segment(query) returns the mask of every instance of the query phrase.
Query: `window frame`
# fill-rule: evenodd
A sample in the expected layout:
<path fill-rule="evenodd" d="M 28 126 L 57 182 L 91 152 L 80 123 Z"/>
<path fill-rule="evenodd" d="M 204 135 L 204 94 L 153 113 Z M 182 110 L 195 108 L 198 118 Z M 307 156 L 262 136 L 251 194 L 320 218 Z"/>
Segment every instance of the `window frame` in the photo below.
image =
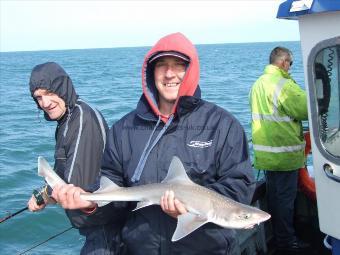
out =
<path fill-rule="evenodd" d="M 310 116 L 313 129 L 312 128 L 313 133 L 314 141 L 322 156 L 329 161 L 338 165 L 340 165 L 340 155 L 336 156 L 327 151 L 320 138 L 319 121 L 318 111 L 316 90 L 315 83 L 315 64 L 316 58 L 321 51 L 327 48 L 334 47 L 340 47 L 340 36 L 324 40 L 318 43 L 312 48 L 310 53 L 308 57 L 307 66 L 308 89 L 310 101 Z"/>

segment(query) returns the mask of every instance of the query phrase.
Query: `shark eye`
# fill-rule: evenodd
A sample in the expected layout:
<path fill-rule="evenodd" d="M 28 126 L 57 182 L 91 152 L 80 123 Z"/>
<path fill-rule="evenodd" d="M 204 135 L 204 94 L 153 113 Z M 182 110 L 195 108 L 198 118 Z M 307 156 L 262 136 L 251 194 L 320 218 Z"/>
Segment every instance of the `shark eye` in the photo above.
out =
<path fill-rule="evenodd" d="M 243 213 L 240 218 L 245 219 L 250 219 L 251 217 L 252 216 L 248 213 Z"/>

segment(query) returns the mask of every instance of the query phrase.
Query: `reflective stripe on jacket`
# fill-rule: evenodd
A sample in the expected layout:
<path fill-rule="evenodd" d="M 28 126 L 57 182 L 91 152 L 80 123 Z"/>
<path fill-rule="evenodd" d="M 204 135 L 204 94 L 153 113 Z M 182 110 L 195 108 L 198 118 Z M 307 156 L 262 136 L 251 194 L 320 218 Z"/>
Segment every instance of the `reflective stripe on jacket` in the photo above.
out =
<path fill-rule="evenodd" d="M 273 65 L 267 65 L 263 75 L 255 82 L 250 93 L 250 102 L 252 113 L 252 137 L 254 152 L 254 165 L 256 169 L 273 170 L 294 170 L 303 166 L 305 161 L 304 152 L 304 143 L 301 120 L 307 120 L 307 107 L 306 94 L 285 71 Z"/>

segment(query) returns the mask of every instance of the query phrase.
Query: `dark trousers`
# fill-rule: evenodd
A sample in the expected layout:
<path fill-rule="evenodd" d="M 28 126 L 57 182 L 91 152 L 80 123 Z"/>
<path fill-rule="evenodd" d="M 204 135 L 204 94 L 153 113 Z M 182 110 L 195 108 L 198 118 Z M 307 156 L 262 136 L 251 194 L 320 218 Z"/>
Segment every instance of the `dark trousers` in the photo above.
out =
<path fill-rule="evenodd" d="M 80 255 L 115 255 L 120 254 L 120 229 L 114 226 L 109 224 L 110 225 L 103 225 L 94 227 L 90 227 L 85 229 L 80 229 L 79 231 L 81 235 L 85 236 L 86 239 L 84 245 L 81 250 Z"/>
<path fill-rule="evenodd" d="M 273 230 L 274 238 L 277 246 L 282 247 L 289 246 L 292 242 L 296 241 L 296 237 L 294 228 L 293 224 L 294 216 L 294 203 L 296 198 L 297 192 L 298 170 L 294 170 L 292 171 L 265 171 L 266 175 L 266 181 L 268 209 L 271 215 Z"/>

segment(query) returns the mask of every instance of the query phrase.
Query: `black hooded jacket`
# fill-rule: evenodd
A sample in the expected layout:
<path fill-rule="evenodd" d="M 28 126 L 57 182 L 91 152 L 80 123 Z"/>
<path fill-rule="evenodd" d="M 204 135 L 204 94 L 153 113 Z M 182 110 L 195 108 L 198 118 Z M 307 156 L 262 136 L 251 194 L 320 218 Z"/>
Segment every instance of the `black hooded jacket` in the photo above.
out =
<path fill-rule="evenodd" d="M 55 152 L 55 160 L 54 169 L 65 182 L 73 184 L 87 190 L 91 188 L 99 175 L 102 155 L 106 140 L 106 133 L 108 129 L 107 123 L 99 112 L 78 98 L 71 80 L 67 73 L 57 64 L 52 62 L 37 65 L 32 71 L 30 82 L 30 91 L 39 109 L 40 107 L 33 95 L 36 89 L 44 89 L 56 94 L 65 101 L 67 110 L 63 117 L 56 122 L 58 122 L 55 134 L 56 141 Z M 100 215 L 92 216 L 88 216 L 79 210 L 65 210 L 73 226 L 79 228 L 88 227 L 105 223 Z M 45 118 L 50 121 L 49 117 L 45 112 Z"/>

